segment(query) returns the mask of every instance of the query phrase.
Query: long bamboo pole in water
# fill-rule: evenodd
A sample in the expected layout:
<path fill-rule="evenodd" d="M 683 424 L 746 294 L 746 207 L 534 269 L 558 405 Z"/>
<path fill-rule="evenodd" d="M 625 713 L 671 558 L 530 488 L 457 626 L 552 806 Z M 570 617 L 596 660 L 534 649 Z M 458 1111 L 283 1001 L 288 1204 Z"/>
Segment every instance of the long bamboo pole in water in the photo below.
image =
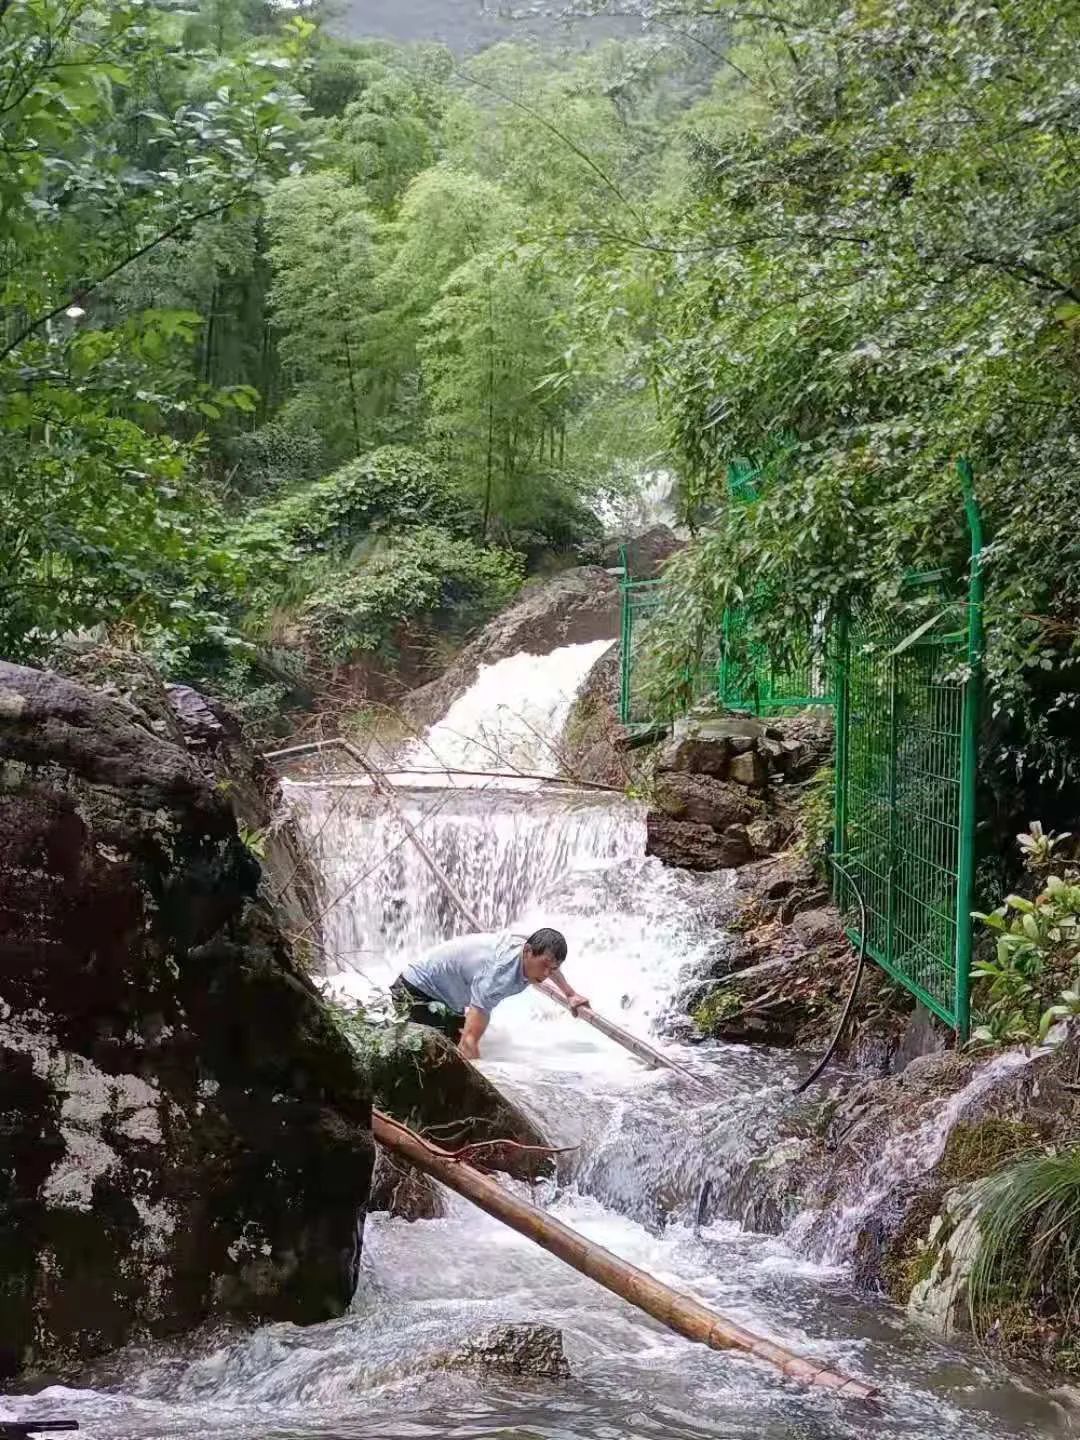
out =
<path fill-rule="evenodd" d="M 583 1274 L 688 1339 L 718 1350 L 737 1350 L 772 1365 L 793 1379 L 830 1390 L 842 1396 L 863 1401 L 877 1400 L 878 1392 L 872 1387 L 798 1355 L 727 1320 L 585 1238 L 549 1214 L 510 1193 L 492 1179 L 378 1111 L 373 1112 L 373 1133 L 381 1145 L 463 1196 Z"/>
<path fill-rule="evenodd" d="M 439 864 L 423 839 L 405 815 L 394 788 L 367 759 L 357 747 L 342 738 L 315 742 L 268 754 L 266 758 L 272 760 L 331 747 L 338 747 L 352 758 L 368 776 L 375 791 L 386 799 L 429 870 L 472 930 L 478 932 L 484 928 L 479 917 L 470 907 Z M 676 1073 L 699 1089 L 711 1093 L 711 1087 L 698 1076 L 658 1050 L 598 1014 L 589 1007 L 578 1007 L 576 1013 L 579 1018 L 623 1047 L 651 1068 L 665 1068 Z M 568 999 L 549 981 L 535 987 L 558 1004 L 570 1010 Z"/>

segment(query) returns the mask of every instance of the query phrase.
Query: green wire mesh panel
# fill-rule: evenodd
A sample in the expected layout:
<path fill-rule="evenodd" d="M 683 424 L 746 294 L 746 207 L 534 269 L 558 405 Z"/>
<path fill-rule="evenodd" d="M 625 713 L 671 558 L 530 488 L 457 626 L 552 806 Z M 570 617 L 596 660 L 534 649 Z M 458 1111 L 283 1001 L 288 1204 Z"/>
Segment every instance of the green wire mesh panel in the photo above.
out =
<path fill-rule="evenodd" d="M 857 943 L 861 939 L 859 893 L 865 908 L 867 953 L 946 1022 L 962 1031 L 966 1029 L 967 975 L 960 973 L 960 927 L 971 924 L 966 914 L 959 920 L 966 786 L 974 780 L 965 773 L 964 744 L 968 638 L 963 607 L 942 607 L 939 599 L 929 621 L 907 610 L 890 622 L 863 621 L 844 637 L 838 680 L 837 819 L 838 899 Z"/>
<path fill-rule="evenodd" d="M 826 626 L 813 626 L 810 631 L 795 630 L 780 642 L 767 643 L 756 633 L 755 610 L 748 608 L 724 612 L 717 694 L 721 703 L 730 708 L 745 709 L 761 716 L 776 715 L 813 706 L 833 704 L 833 668 L 829 660 Z M 761 609 L 764 603 L 759 601 L 754 609 Z"/>
<path fill-rule="evenodd" d="M 620 720 L 625 726 L 648 725 L 652 720 L 651 708 L 645 699 L 641 682 L 641 667 L 637 662 L 649 620 L 658 610 L 662 602 L 661 585 L 658 580 L 632 580 L 628 578 L 623 580 L 621 588 L 620 685 Z"/>

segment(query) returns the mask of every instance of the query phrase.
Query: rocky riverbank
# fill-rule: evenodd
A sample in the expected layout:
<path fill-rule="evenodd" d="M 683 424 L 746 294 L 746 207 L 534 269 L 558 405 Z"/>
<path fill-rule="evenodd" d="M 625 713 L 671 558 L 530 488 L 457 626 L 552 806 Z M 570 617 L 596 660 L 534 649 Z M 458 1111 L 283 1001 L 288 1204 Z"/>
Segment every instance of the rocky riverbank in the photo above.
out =
<path fill-rule="evenodd" d="M 66 665 L 93 686 L 57 673 L 0 663 L 0 1135 L 0 1379 L 72 1372 L 90 1358 L 130 1343 L 190 1330 L 210 1320 L 315 1322 L 343 1313 L 354 1292 L 374 1155 L 370 1126 L 372 1100 L 452 1149 L 482 1140 L 541 1145 L 544 1138 L 441 1038 L 407 1027 L 389 1032 L 344 1025 L 308 976 L 323 897 L 270 771 L 247 747 L 227 711 L 191 691 L 164 687 L 150 667 L 125 655 L 81 650 Z M 487 1165 L 523 1173 L 522 1154 L 512 1146 L 484 1150 Z"/>
<path fill-rule="evenodd" d="M 1014 1167 L 1035 1165 L 1080 1134 L 1080 1040 L 1076 1031 L 1055 1049 L 956 1049 L 954 1037 L 873 963 L 867 965 L 831 1068 L 802 1101 L 786 1105 L 773 1126 L 698 1175 L 696 1198 L 684 1194 L 676 1209 L 694 1203 L 699 1218 L 730 1217 L 753 1229 L 787 1233 L 815 1257 L 850 1261 L 858 1287 L 893 1300 L 921 1323 L 945 1336 L 972 1327 L 971 1273 L 980 1245 L 979 1213 L 987 1180 L 1005 1185 Z M 812 713 L 766 724 L 742 715 L 694 715 L 676 724 L 669 739 L 628 737 L 617 721 L 618 670 L 614 650 L 594 670 L 571 717 L 569 773 L 626 785 L 649 801 L 648 848 L 666 864 L 718 876 L 712 907 L 719 934 L 674 998 L 665 1023 L 672 1037 L 707 1047 L 712 1041 L 786 1048 L 818 1056 L 835 1035 L 855 974 L 856 956 L 832 900 L 825 857 L 830 820 L 831 734 L 827 716 Z M 1022 1265 L 992 1293 L 979 1292 L 980 1337 L 1007 1358 L 1038 1362 L 1071 1377 L 1077 1372 L 1072 1315 L 1065 1274 L 1029 1288 Z"/>

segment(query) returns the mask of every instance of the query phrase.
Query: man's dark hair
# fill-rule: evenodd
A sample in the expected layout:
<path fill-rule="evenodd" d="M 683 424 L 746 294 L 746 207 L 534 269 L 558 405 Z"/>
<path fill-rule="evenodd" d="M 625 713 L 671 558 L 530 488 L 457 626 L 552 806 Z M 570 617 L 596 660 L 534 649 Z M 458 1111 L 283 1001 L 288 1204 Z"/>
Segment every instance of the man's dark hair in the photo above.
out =
<path fill-rule="evenodd" d="M 568 949 L 566 940 L 562 933 L 552 928 L 541 928 L 532 934 L 526 942 L 533 953 L 538 955 L 550 953 L 554 958 L 557 964 L 561 965 L 566 959 Z"/>

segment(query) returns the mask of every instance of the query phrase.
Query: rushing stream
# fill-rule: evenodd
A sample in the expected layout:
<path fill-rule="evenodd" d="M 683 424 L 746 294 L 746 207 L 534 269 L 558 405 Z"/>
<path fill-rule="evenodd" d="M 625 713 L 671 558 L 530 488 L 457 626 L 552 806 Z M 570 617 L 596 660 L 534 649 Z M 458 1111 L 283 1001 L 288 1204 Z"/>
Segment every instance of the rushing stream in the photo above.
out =
<path fill-rule="evenodd" d="M 94 1390 L 52 1389 L 34 1401 L 6 1401 L 17 1414 L 74 1415 L 90 1437 L 288 1437 L 469 1437 L 490 1440 L 812 1440 L 947 1436 L 961 1440 L 1074 1434 L 1067 1414 L 1052 1400 L 995 1367 L 971 1347 L 940 1343 L 891 1308 L 854 1295 L 845 1268 L 852 1227 L 840 1216 L 829 1245 L 799 1248 L 800 1225 L 786 1239 L 756 1235 L 726 1220 L 695 1229 L 695 1198 L 703 1178 L 729 1173 L 784 1108 L 802 1060 L 733 1046 L 677 1052 L 679 1060 L 709 1077 L 717 1098 L 703 1102 L 669 1075 L 645 1072 L 625 1053 L 533 992 L 499 1007 L 485 1043 L 483 1069 L 536 1118 L 553 1143 L 580 1148 L 540 1199 L 580 1232 L 746 1326 L 882 1387 L 885 1405 L 873 1418 L 785 1380 L 764 1366 L 686 1343 L 456 1197 L 447 1197 L 445 1218 L 411 1224 L 379 1214 L 367 1221 L 361 1283 L 350 1315 L 307 1330 L 280 1324 L 247 1336 L 123 1357 L 99 1376 Z M 646 1036 L 685 966 L 717 939 L 711 913 L 719 881 L 665 869 L 643 856 L 644 814 L 617 795 L 583 796 L 525 783 L 414 773 L 401 798 L 446 870 L 486 924 L 525 929 L 543 921 L 564 930 L 571 946 L 566 973 L 599 1010 Z M 332 906 L 326 943 L 329 985 L 373 1004 L 409 953 L 461 926 L 397 821 L 364 787 L 308 781 L 289 788 L 315 846 Z M 599 647 L 573 646 L 542 659 L 516 656 L 484 671 L 425 751 L 468 770 L 547 770 L 568 703 Z M 556 1383 L 485 1380 L 430 1368 L 439 1356 L 495 1322 L 538 1319 L 562 1327 L 574 1379 Z M 521 689 L 550 699 L 523 724 L 512 702 Z M 419 746 L 399 763 L 428 771 Z M 929 1151 L 939 1140 L 930 1130 L 917 1142 Z M 509 746 L 497 737 L 510 717 Z"/>

